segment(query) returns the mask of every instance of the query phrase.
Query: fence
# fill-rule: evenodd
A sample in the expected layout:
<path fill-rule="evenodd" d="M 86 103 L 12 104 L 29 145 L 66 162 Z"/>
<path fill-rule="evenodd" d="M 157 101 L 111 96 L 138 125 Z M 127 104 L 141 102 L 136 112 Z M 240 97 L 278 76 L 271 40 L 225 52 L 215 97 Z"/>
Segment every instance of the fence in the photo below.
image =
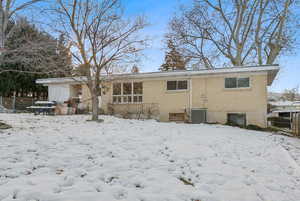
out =
<path fill-rule="evenodd" d="M 292 131 L 294 135 L 294 136 L 299 137 L 300 137 L 300 113 L 293 113 L 292 116 Z"/>
<path fill-rule="evenodd" d="M 31 106 L 38 100 L 31 97 L 0 97 L 0 105 L 7 109 L 12 110 L 26 110 L 26 107 Z M 41 100 L 40 98 L 39 100 Z"/>
<path fill-rule="evenodd" d="M 289 129 L 291 129 L 291 117 L 269 117 L 268 120 L 269 123 L 270 121 L 270 125 L 278 128 Z"/>

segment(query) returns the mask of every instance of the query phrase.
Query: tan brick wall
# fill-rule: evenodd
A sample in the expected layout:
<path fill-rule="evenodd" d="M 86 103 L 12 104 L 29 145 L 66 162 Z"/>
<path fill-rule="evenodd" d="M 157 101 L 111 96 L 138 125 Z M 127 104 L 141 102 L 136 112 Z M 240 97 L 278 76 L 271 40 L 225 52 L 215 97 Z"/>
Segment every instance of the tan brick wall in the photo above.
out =
<path fill-rule="evenodd" d="M 253 73 L 249 74 L 232 74 L 208 76 L 202 76 L 190 78 L 186 78 L 164 79 L 166 78 L 147 80 L 135 80 L 138 81 L 143 81 L 143 103 L 157 103 L 159 107 L 160 119 L 162 121 L 168 121 L 169 117 L 169 113 L 189 112 L 191 108 L 207 108 L 208 114 L 208 121 L 211 122 L 226 123 L 227 119 L 227 113 L 246 113 L 247 117 L 247 124 L 253 124 L 265 127 L 266 125 L 267 99 L 267 75 L 262 73 Z M 250 88 L 244 89 L 224 89 L 224 77 L 243 76 L 250 76 Z M 167 80 L 189 80 L 189 88 L 185 91 L 177 91 L 171 92 L 166 90 L 166 84 Z M 102 106 L 105 111 L 107 111 L 107 104 L 112 102 L 112 88 L 110 83 L 108 86 L 109 90 L 102 97 Z M 83 87 L 83 99 L 88 99 L 89 93 L 87 87 Z M 116 108 L 129 107 L 119 105 Z M 91 108 L 91 102 L 87 103 Z"/>
<path fill-rule="evenodd" d="M 250 88 L 244 89 L 224 89 L 224 78 L 227 76 L 219 77 L 213 77 L 201 78 L 193 79 L 193 104 L 192 104 L 194 108 L 207 108 L 208 112 L 208 121 L 213 122 L 226 123 L 227 119 L 227 113 L 246 113 L 247 119 L 247 124 L 253 124 L 265 127 L 266 125 L 267 101 L 267 75 L 248 75 L 250 78 Z M 228 75 L 229 77 L 234 76 L 240 76 L 238 75 Z"/>

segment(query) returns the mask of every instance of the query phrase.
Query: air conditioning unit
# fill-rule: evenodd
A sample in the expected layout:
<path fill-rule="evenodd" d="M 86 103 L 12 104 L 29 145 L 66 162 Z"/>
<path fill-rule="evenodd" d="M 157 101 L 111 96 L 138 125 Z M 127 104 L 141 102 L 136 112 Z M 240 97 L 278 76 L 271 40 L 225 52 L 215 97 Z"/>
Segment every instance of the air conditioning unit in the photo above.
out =
<path fill-rule="evenodd" d="M 207 121 L 207 109 L 205 108 L 194 108 L 192 109 L 191 110 L 191 120 L 193 124 L 195 124 L 206 123 Z"/>

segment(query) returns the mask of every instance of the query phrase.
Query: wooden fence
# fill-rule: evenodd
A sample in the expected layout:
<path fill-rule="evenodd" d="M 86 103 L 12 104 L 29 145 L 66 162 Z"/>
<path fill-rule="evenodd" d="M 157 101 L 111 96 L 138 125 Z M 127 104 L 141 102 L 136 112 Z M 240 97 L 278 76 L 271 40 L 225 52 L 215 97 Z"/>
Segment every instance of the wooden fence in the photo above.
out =
<path fill-rule="evenodd" d="M 296 137 L 300 137 L 300 113 L 293 113 L 292 116 L 292 131 L 294 136 Z"/>

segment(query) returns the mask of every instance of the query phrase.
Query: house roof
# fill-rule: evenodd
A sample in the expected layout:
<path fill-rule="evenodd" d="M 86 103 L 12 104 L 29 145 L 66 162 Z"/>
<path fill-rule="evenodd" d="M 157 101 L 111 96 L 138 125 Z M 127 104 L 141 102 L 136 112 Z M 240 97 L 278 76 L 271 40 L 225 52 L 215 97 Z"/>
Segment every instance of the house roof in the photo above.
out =
<path fill-rule="evenodd" d="M 274 106 L 280 107 L 281 106 L 291 106 L 300 107 L 300 101 L 274 101 L 276 102 L 271 101 L 271 102 L 268 103 Z"/>
<path fill-rule="evenodd" d="M 207 75 L 215 75 L 222 74 L 239 73 L 262 72 L 266 72 L 268 76 L 268 85 L 271 85 L 277 74 L 280 69 L 278 65 L 265 65 L 261 66 L 250 66 L 240 67 L 220 68 L 212 69 L 194 70 L 172 71 L 155 72 L 135 73 L 118 74 L 106 75 L 102 75 L 103 79 L 112 79 L 110 80 L 119 79 L 145 79 L 152 78 L 173 77 L 171 78 L 178 77 L 187 77 Z M 63 78 L 54 78 L 40 79 L 36 80 L 36 83 L 41 84 L 47 85 L 51 84 L 84 82 L 88 79 L 85 77 L 65 77 Z"/>
<path fill-rule="evenodd" d="M 277 110 L 271 112 L 273 113 L 300 113 L 300 110 L 296 109 L 290 109 L 288 110 Z"/>

